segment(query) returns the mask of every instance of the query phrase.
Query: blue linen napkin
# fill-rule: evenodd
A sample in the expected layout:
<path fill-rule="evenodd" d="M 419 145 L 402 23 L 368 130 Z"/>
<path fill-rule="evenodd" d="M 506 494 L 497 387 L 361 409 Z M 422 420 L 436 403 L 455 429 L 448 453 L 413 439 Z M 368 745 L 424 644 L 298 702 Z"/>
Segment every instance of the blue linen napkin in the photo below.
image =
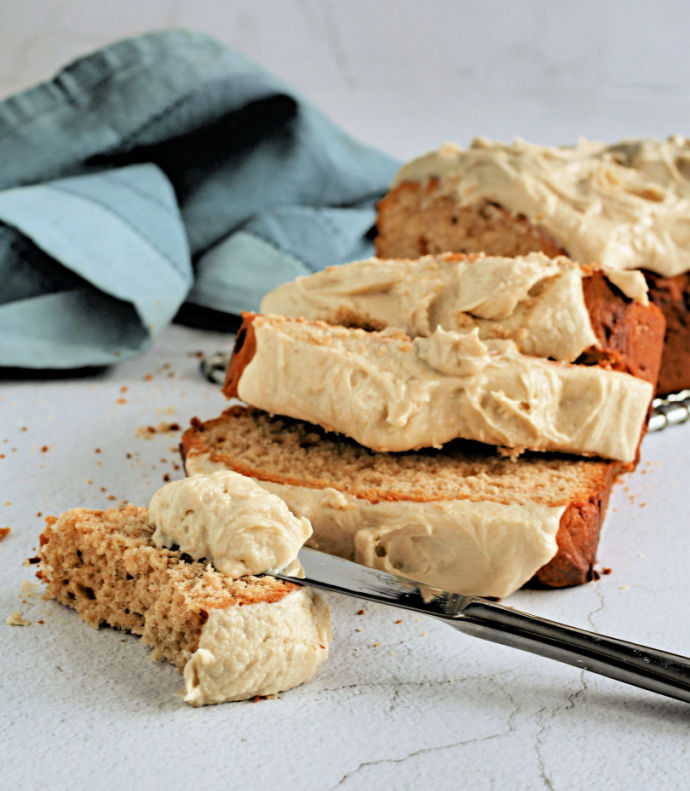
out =
<path fill-rule="evenodd" d="M 385 192 L 398 166 L 392 159 L 351 139 L 297 93 L 247 59 L 210 38 L 190 31 L 164 31 L 122 41 L 68 65 L 52 80 L 0 103 L 0 366 L 59 368 L 106 364 L 144 352 L 155 333 L 172 320 L 185 300 L 194 307 L 232 314 L 257 308 L 261 295 L 280 283 L 326 266 L 369 255 L 376 200 Z"/>

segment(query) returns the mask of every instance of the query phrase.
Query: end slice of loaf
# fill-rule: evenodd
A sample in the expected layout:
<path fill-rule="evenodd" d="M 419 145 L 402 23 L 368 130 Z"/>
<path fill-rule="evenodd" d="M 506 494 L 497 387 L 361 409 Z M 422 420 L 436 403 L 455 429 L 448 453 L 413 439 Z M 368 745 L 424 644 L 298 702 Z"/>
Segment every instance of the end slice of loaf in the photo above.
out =
<path fill-rule="evenodd" d="M 224 699 L 239 699 L 274 693 L 306 681 L 326 657 L 327 639 L 314 630 L 315 644 L 306 647 L 307 654 L 314 657 L 310 665 L 292 672 L 249 679 L 249 686 L 243 683 L 241 662 L 228 672 L 237 694 L 229 698 L 201 699 L 198 688 L 198 678 L 190 677 L 185 669 L 198 650 L 204 627 L 217 613 L 230 610 L 249 624 L 258 608 L 297 603 L 305 594 L 315 609 L 326 607 L 310 590 L 268 576 L 231 579 L 202 562 L 193 561 L 178 552 L 156 546 L 151 539 L 155 527 L 149 520 L 148 509 L 130 506 L 120 509 L 100 510 L 74 509 L 57 518 L 49 517 L 40 539 L 40 565 L 37 575 L 46 585 L 47 596 L 75 609 L 83 619 L 95 627 L 104 624 L 138 635 L 153 651 L 155 658 L 166 660 L 185 673 L 187 700 L 192 703 L 219 702 Z M 289 619 L 293 608 L 286 607 L 284 616 Z M 261 664 L 261 656 L 252 660 Z"/>
<path fill-rule="evenodd" d="M 459 206 L 454 196 L 444 189 L 438 176 L 422 181 L 404 181 L 396 186 L 383 198 L 378 207 L 376 251 L 380 258 L 412 258 L 424 255 L 448 252 L 510 256 L 523 255 L 533 252 L 542 252 L 549 256 L 568 255 L 568 250 L 522 216 L 512 214 L 494 201 L 482 200 L 473 205 Z M 665 393 L 690 387 L 690 314 L 687 307 L 690 293 L 690 272 L 668 278 L 643 270 L 648 285 L 650 301 L 662 311 L 665 321 L 665 339 L 656 392 Z M 609 295 L 602 294 L 599 284 L 592 284 L 600 300 L 590 294 L 587 299 L 594 309 L 590 311 L 598 338 L 615 351 L 630 350 L 632 361 L 641 353 L 633 351 L 639 329 L 646 320 L 658 326 L 658 318 L 645 318 L 634 302 L 626 311 L 630 316 L 622 321 L 620 305 L 613 305 Z M 644 375 L 644 369 L 652 370 L 647 363 L 637 371 L 630 369 L 636 375 Z"/>
<path fill-rule="evenodd" d="M 535 573 L 534 582 L 553 587 L 576 585 L 589 580 L 612 483 L 623 468 L 617 463 L 551 454 L 525 454 L 515 462 L 478 443 L 458 441 L 446 445 L 441 452 L 432 449 L 393 454 L 372 452 L 352 441 L 303 422 L 266 414 L 259 410 L 234 405 L 217 419 L 203 422 L 196 419 L 182 437 L 181 450 L 188 473 L 207 465 L 223 466 L 266 483 L 335 491 L 372 503 L 447 503 L 462 499 L 470 503 L 533 504 L 563 508 L 556 536 L 557 550 L 553 558 Z M 329 526 L 314 522 L 313 544 L 319 545 L 319 537 Z M 343 541 L 338 554 L 353 558 L 354 548 Z"/>

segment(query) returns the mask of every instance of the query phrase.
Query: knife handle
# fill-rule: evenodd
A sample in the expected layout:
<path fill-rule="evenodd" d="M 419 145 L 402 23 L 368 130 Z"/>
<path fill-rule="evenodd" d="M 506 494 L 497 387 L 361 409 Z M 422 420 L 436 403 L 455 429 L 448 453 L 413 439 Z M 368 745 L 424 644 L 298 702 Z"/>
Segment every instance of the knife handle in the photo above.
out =
<path fill-rule="evenodd" d="M 500 604 L 472 599 L 457 616 L 442 619 L 457 629 L 483 639 L 517 648 L 680 700 L 690 703 L 690 658 L 602 635 L 533 616 Z"/>

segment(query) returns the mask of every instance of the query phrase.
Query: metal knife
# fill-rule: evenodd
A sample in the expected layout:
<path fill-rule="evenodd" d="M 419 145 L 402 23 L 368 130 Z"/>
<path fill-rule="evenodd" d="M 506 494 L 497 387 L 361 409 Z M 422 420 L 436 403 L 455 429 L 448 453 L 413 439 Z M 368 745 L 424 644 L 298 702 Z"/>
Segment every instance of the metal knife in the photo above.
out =
<path fill-rule="evenodd" d="M 459 630 L 480 638 L 516 648 L 553 659 L 639 687 L 690 703 L 690 658 L 583 630 L 534 616 L 484 598 L 450 593 L 304 547 L 298 556 L 306 573 L 303 579 L 272 572 L 272 576 L 295 583 L 409 610 L 428 615 L 441 620 Z"/>

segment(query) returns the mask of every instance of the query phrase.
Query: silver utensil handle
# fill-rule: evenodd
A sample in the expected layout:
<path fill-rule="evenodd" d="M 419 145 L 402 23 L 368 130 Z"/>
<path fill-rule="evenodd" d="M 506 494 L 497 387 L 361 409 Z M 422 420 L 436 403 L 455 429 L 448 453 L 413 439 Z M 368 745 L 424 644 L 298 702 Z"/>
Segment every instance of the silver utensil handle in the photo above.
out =
<path fill-rule="evenodd" d="M 480 638 L 517 648 L 562 662 L 658 693 L 690 703 L 690 659 L 685 657 L 579 629 L 530 615 L 499 604 L 474 600 L 463 609 L 463 613 L 452 619 L 442 619 L 459 630 Z"/>

